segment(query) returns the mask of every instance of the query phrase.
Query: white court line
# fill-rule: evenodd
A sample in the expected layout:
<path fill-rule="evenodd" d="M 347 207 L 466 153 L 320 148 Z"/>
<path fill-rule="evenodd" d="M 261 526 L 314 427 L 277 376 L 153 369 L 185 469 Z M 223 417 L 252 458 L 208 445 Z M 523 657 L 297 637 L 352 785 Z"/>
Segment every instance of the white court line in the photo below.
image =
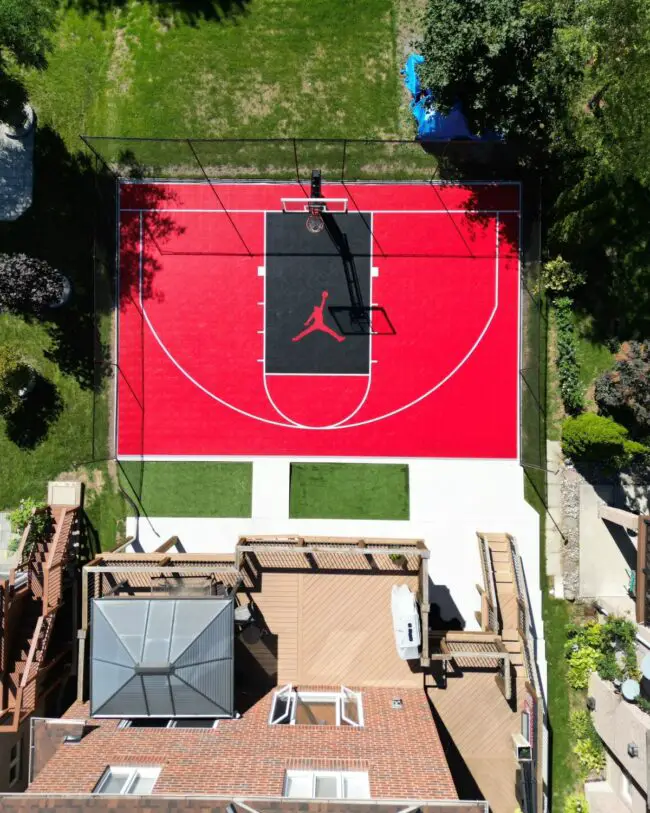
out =
<path fill-rule="evenodd" d="M 403 412 L 427 398 L 445 384 L 460 370 L 474 353 L 492 324 L 499 305 L 499 234 L 500 222 L 498 213 L 495 222 L 495 240 L 496 244 L 495 263 L 495 294 L 493 308 L 481 332 L 466 354 L 452 370 L 434 386 L 421 395 L 402 406 L 376 417 L 343 425 L 339 423 L 328 426 L 302 426 L 295 423 L 284 423 L 253 414 L 231 404 L 210 391 L 197 381 L 174 357 L 159 337 L 145 309 L 143 294 L 143 216 L 140 212 L 139 301 L 144 318 L 156 341 L 175 367 L 192 383 L 209 397 L 224 406 L 246 417 L 271 425 L 287 428 L 320 431 L 354 428 L 375 423 Z M 371 379 L 371 373 L 367 378 Z"/>
<path fill-rule="evenodd" d="M 266 377 L 328 377 L 332 378 L 347 377 L 367 377 L 369 373 L 287 373 L 279 372 L 271 373 L 267 372 Z"/>

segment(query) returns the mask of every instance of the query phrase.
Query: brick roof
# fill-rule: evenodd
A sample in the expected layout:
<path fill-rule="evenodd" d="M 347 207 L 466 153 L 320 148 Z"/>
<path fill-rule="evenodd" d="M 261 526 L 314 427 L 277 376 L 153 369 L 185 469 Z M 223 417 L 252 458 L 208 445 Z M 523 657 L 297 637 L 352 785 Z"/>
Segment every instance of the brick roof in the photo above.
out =
<path fill-rule="evenodd" d="M 269 726 L 268 720 L 273 694 L 267 695 L 237 720 L 221 720 L 216 729 L 191 729 L 117 728 L 118 720 L 89 720 L 90 731 L 78 744 L 61 744 L 28 789 L 28 793 L 91 793 L 108 765 L 160 766 L 162 770 L 153 791 L 154 795 L 177 794 L 227 796 L 281 796 L 286 769 L 364 770 L 368 772 L 372 799 L 458 799 L 440 739 L 423 689 L 363 689 L 364 728 L 324 726 Z M 64 716 L 83 720 L 88 717 L 88 704 L 74 704 Z M 396 696 L 403 698 L 403 709 L 393 710 L 390 701 Z"/>

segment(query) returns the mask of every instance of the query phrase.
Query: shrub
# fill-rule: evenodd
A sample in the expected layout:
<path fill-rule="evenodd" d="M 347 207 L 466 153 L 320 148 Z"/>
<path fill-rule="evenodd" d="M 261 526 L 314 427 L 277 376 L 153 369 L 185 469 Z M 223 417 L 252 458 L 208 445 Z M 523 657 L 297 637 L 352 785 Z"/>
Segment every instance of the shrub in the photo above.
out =
<path fill-rule="evenodd" d="M 612 616 L 603 624 L 592 622 L 581 625 L 571 624 L 567 626 L 567 641 L 565 645 L 565 654 L 568 664 L 567 678 L 570 685 L 578 690 L 587 688 L 591 673 L 595 671 L 605 680 L 633 678 L 638 679 L 639 675 L 636 657 L 635 639 L 636 633 L 635 625 L 626 619 Z M 617 652 L 624 652 L 624 662 L 621 667 L 617 660 Z M 575 725 L 579 725 L 582 718 L 577 716 Z"/>
<path fill-rule="evenodd" d="M 568 666 L 567 675 L 567 679 L 570 686 L 575 689 L 586 689 L 588 685 L 590 675 L 597 670 L 600 665 L 602 658 L 602 654 L 599 650 L 592 647 L 586 646 L 581 647 L 576 644 L 574 649 L 567 653 Z"/>
<path fill-rule="evenodd" d="M 64 276 L 44 261 L 21 254 L 9 255 L 0 253 L 0 309 L 16 313 L 42 313 L 62 298 L 65 286 Z"/>
<path fill-rule="evenodd" d="M 636 701 L 637 706 L 644 712 L 647 714 L 650 714 L 650 700 L 649 700 L 642 696 L 639 696 Z"/>
<path fill-rule="evenodd" d="M 617 362 L 613 369 L 602 374 L 596 382 L 595 397 L 598 407 L 602 414 L 612 417 L 627 426 L 634 435 L 643 438 L 650 436 L 650 388 L 648 384 L 650 377 L 650 343 L 631 342 L 625 346 L 625 357 Z"/>
<path fill-rule="evenodd" d="M 569 293 L 585 283 L 585 276 L 583 272 L 575 270 L 570 263 L 558 255 L 557 257 L 548 261 L 543 265 L 540 282 L 541 289 L 553 293 Z"/>
<path fill-rule="evenodd" d="M 595 731 L 590 714 L 587 710 L 577 710 L 570 713 L 569 723 L 571 731 L 575 739 L 583 739 L 591 737 Z"/>
<path fill-rule="evenodd" d="M 619 468 L 631 463 L 635 456 L 647 454 L 648 449 L 644 445 L 629 439 L 627 429 L 609 418 L 591 413 L 585 413 L 574 417 L 570 417 L 564 422 L 562 430 L 562 452 L 576 462 L 599 463 L 605 466 Z"/>
<path fill-rule="evenodd" d="M 29 368 L 24 362 L 16 349 L 8 345 L 0 345 L 0 415 L 6 417 L 14 413 L 22 404 L 20 392 L 27 384 L 30 374 Z"/>
<path fill-rule="evenodd" d="M 586 777 L 593 774 L 603 772 L 605 765 L 605 755 L 603 747 L 600 741 L 589 738 L 581 738 L 576 741 L 573 750 L 577 757 L 583 774 Z"/>
<path fill-rule="evenodd" d="M 585 796 L 582 794 L 575 793 L 577 794 L 572 794 L 566 797 L 564 807 L 564 813 L 589 813 L 589 807 Z"/>
<path fill-rule="evenodd" d="M 34 510 L 45 508 L 46 504 L 41 502 L 37 502 L 31 498 L 27 498 L 20 501 L 19 507 L 10 513 L 9 518 L 13 531 L 21 536 L 26 527 L 31 521 L 32 525 L 30 536 L 32 540 L 43 536 L 48 532 L 51 526 L 51 518 L 48 512 L 33 514 Z M 15 552 L 20 540 L 15 538 L 11 540 L 9 547 L 10 552 Z"/>
<path fill-rule="evenodd" d="M 566 412 L 572 415 L 580 413 L 584 408 L 584 402 L 583 389 L 580 381 L 579 364 L 577 354 L 577 342 L 574 325 L 572 309 L 572 300 L 567 297 L 560 297 L 555 304 L 555 309 L 557 332 L 557 365 L 561 398 Z"/>

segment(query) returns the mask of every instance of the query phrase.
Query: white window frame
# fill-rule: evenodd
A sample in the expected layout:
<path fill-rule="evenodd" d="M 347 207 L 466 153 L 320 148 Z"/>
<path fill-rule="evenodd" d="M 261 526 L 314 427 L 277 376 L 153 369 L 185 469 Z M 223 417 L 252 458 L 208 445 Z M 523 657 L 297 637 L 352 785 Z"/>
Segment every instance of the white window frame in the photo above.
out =
<path fill-rule="evenodd" d="M 186 726 L 182 724 L 181 720 L 177 719 L 169 719 L 165 726 L 161 726 L 160 728 L 165 728 L 170 729 L 177 728 L 183 730 L 204 729 L 206 730 L 210 728 L 217 728 L 219 720 L 218 719 L 206 718 L 212 720 L 212 725 L 203 727 L 197 726 Z M 118 725 L 118 729 L 126 729 L 132 727 L 133 719 L 129 718 L 121 719 Z"/>
<path fill-rule="evenodd" d="M 9 768 L 9 787 L 13 787 L 21 778 L 22 737 L 21 736 L 12 747 L 10 751 Z M 15 756 L 11 757 L 11 753 L 15 748 Z M 14 779 L 11 778 L 12 772 L 14 772 Z"/>
<path fill-rule="evenodd" d="M 102 794 L 102 789 L 112 776 L 124 776 L 124 781 L 123 786 L 117 795 L 131 795 L 131 789 L 138 778 L 142 777 L 154 780 L 154 786 L 160 774 L 161 768 L 148 766 L 143 767 L 121 766 L 110 766 L 107 767 L 95 788 L 92 792 L 94 794 Z"/>
<path fill-rule="evenodd" d="M 283 724 L 296 725 L 296 714 L 297 704 L 299 700 L 306 702 L 331 702 L 335 704 L 336 716 L 336 727 L 344 724 L 354 727 L 363 727 L 364 723 L 363 705 L 361 693 L 353 691 L 342 685 L 339 692 L 297 691 L 293 689 L 292 684 L 288 684 L 275 692 L 272 703 L 268 721 L 270 725 Z M 359 721 L 355 721 L 345 715 L 344 706 L 346 700 L 354 700 L 357 704 Z M 279 716 L 276 712 L 276 705 L 277 697 L 287 701 L 286 710 Z"/>
<path fill-rule="evenodd" d="M 283 797 L 295 799 L 299 797 L 292 797 L 288 796 L 289 786 L 291 780 L 297 778 L 311 778 L 311 796 L 306 798 L 313 799 L 324 800 L 326 797 L 315 797 L 316 780 L 319 778 L 335 778 L 337 785 L 337 796 L 328 798 L 342 799 L 347 798 L 353 798 L 354 800 L 365 799 L 370 799 L 369 776 L 367 772 L 351 771 L 335 771 L 317 770 L 313 771 L 293 770 L 287 770 L 285 774 L 285 780 L 283 790 Z M 344 778 L 354 777 L 358 781 L 365 783 L 367 795 L 355 797 L 347 797 L 343 796 Z"/>

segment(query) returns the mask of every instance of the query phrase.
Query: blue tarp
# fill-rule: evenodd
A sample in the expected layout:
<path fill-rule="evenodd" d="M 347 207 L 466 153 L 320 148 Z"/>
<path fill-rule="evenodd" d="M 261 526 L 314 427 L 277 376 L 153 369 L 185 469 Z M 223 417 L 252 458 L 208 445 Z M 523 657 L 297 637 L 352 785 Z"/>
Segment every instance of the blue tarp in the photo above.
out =
<path fill-rule="evenodd" d="M 404 83 L 407 89 L 414 98 L 418 98 L 421 92 L 421 86 L 417 70 L 417 65 L 422 64 L 425 60 L 421 55 L 415 54 L 411 54 L 407 59 L 405 66 L 401 73 L 404 77 Z"/>
<path fill-rule="evenodd" d="M 407 58 L 404 69 L 400 72 L 404 78 L 404 84 L 412 96 L 411 109 L 418 124 L 418 137 L 430 140 L 438 139 L 442 140 L 461 139 L 479 140 L 478 136 L 473 135 L 470 131 L 459 101 L 447 115 L 443 114 L 436 108 L 434 97 L 429 89 L 423 91 L 417 71 L 417 66 L 425 62 L 424 57 L 418 54 L 412 54 Z"/>

